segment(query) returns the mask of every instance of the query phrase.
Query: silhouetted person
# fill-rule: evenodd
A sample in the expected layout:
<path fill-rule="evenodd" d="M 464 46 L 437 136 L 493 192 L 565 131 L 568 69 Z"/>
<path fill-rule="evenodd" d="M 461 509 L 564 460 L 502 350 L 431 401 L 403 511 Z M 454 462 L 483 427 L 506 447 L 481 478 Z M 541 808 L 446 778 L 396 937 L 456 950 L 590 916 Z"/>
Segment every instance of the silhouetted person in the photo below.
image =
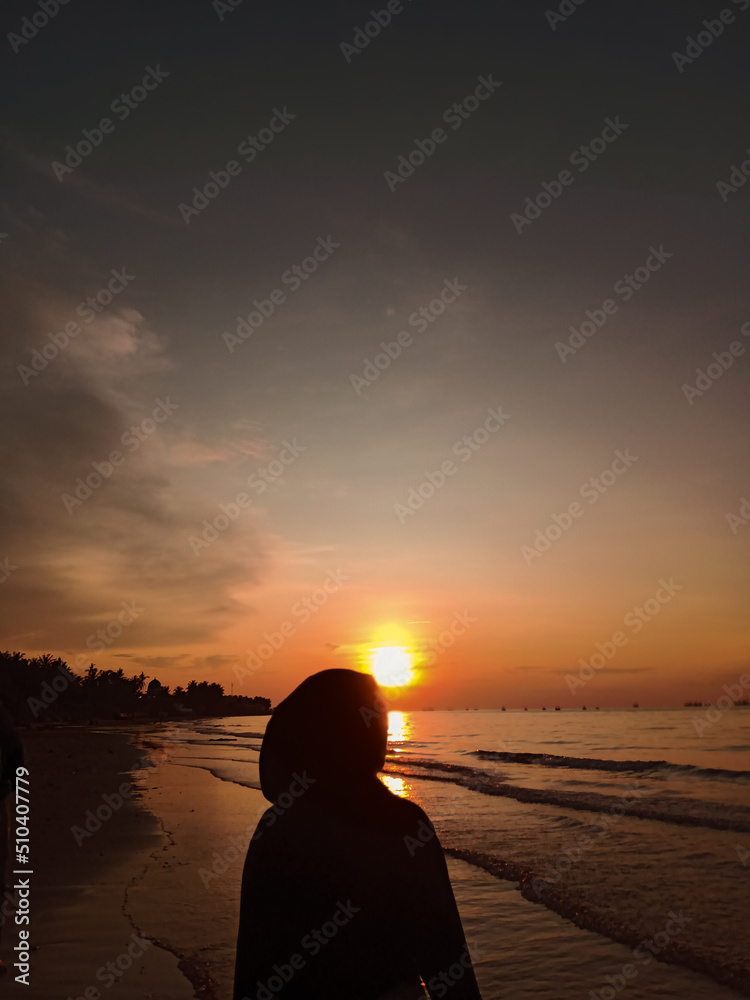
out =
<path fill-rule="evenodd" d="M 233 1000 L 407 1000 L 425 996 L 419 977 L 426 982 L 430 997 L 451 1000 L 481 1000 L 440 843 L 422 808 L 389 792 L 376 776 L 386 760 L 387 713 L 373 677 L 366 674 L 336 668 L 307 677 L 275 710 L 268 724 L 260 755 L 260 778 L 263 795 L 274 804 L 261 818 L 248 850 L 243 876 Z"/>

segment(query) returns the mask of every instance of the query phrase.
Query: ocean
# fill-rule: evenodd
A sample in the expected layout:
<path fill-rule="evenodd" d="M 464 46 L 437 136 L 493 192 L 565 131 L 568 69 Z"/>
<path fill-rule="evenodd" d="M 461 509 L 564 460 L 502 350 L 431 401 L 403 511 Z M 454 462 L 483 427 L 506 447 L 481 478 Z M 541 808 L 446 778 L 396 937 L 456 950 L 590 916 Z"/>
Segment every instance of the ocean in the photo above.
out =
<path fill-rule="evenodd" d="M 450 872 L 484 1000 L 653 1000 L 718 1000 L 750 994 L 750 709 L 738 707 L 707 724 L 706 709 L 602 711 L 451 711 L 390 712 L 389 756 L 381 778 L 393 792 L 417 801 L 432 819 L 447 855 Z M 230 998 L 241 869 L 250 836 L 267 803 L 259 795 L 258 758 L 266 717 L 170 722 L 133 731 L 151 764 L 135 772 L 142 806 L 158 817 L 164 839 L 144 872 L 135 874 L 126 904 L 135 924 L 179 956 L 192 977 L 210 997 Z"/>

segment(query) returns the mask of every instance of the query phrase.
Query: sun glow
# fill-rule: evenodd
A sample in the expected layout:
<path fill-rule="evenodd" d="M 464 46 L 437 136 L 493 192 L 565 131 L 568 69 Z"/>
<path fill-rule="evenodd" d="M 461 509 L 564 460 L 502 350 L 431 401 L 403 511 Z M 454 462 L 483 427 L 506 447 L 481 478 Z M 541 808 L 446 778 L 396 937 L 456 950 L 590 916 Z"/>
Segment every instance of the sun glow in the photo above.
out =
<path fill-rule="evenodd" d="M 400 797 L 408 797 L 407 792 L 408 790 L 406 784 L 402 778 L 386 774 L 382 774 L 380 779 L 389 790 Z"/>
<path fill-rule="evenodd" d="M 402 646 L 383 646 L 371 650 L 371 670 L 378 684 L 384 687 L 400 687 L 408 685 L 414 680 L 412 658 L 407 648 Z"/>
<path fill-rule="evenodd" d="M 405 738 L 407 725 L 405 712 L 396 710 L 392 710 L 388 712 L 388 738 L 389 742 L 402 742 Z"/>

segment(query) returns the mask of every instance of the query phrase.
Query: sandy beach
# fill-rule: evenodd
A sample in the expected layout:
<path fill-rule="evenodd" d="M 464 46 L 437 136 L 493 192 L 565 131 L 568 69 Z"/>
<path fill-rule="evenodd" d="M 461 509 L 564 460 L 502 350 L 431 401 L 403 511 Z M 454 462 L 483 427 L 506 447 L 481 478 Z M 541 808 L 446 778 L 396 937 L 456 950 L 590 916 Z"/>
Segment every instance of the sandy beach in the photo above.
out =
<path fill-rule="evenodd" d="M 115 731 L 100 734 L 81 727 L 22 732 L 31 785 L 31 850 L 32 854 L 30 986 L 32 995 L 40 1000 L 64 997 L 93 999 L 110 994 L 124 1000 L 180 1000 L 194 996 L 193 986 L 180 969 L 178 958 L 152 937 L 145 936 L 132 917 L 128 896 L 129 888 L 167 841 L 155 818 L 143 810 L 135 797 L 121 797 L 122 803 L 98 829 L 90 818 L 91 835 L 85 828 L 87 817 L 105 804 L 104 795 L 115 805 L 120 786 L 131 781 L 130 769 L 140 756 L 126 735 Z M 13 948 L 18 939 L 12 918 L 3 927 L 2 954 L 9 969 L 4 986 L 13 995 L 29 995 L 26 987 L 14 981 Z"/>
<path fill-rule="evenodd" d="M 104 729 L 73 727 L 24 733 L 24 743 L 32 784 L 31 984 L 33 997 L 96 1000 L 100 997 L 229 1000 L 232 987 L 242 866 L 251 835 L 267 804 L 255 782 L 259 720 L 245 723 L 249 735 L 241 745 L 228 745 L 223 724 L 211 721 L 182 729 L 168 724 Z M 439 783 L 404 777 L 390 780 L 435 815 L 448 856 L 448 867 L 481 987 L 487 1000 L 500 996 L 520 1000 L 584 996 L 607 997 L 611 982 L 619 983 L 626 968 L 629 1000 L 648 1000 L 655 995 L 706 1000 L 730 1000 L 740 992 L 669 962 L 635 960 L 632 944 L 584 929 L 575 917 L 565 917 L 519 893 L 514 875 L 485 870 L 473 852 L 462 850 L 445 809 L 447 789 Z M 10 966 L 17 934 L 11 919 L 4 928 L 2 955 Z M 503 806 L 503 854 L 512 857 L 512 811 Z M 28 996 L 27 987 L 13 981 L 12 967 L 2 987 L 13 996 Z M 482 808 L 498 800 L 480 798 Z"/>

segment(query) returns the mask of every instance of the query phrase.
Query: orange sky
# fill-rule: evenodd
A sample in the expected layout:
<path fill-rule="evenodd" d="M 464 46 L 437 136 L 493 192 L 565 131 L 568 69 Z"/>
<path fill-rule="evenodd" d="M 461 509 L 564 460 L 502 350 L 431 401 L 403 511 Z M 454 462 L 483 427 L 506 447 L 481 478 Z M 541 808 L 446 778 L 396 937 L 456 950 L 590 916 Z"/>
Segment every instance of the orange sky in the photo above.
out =
<path fill-rule="evenodd" d="M 138 66 L 160 59 L 169 76 L 76 167 L 58 178 L 50 167 L 124 88 L 122 66 L 74 30 L 58 48 L 35 43 L 17 57 L 34 82 L 10 118 L 3 142 L 13 167 L 0 213 L 4 267 L 3 416 L 0 642 L 4 648 L 153 676 L 172 687 L 195 678 L 278 701 L 304 676 L 325 666 L 356 665 L 390 623 L 419 658 L 447 636 L 402 707 L 676 704 L 713 698 L 748 668 L 747 363 L 750 345 L 743 193 L 716 192 L 744 148 L 737 134 L 741 99 L 726 61 L 739 35 L 680 74 L 670 60 L 668 38 L 685 38 L 680 12 L 661 12 L 644 49 L 640 19 L 599 31 L 594 10 L 553 32 L 533 7 L 485 9 L 486 31 L 472 19 L 444 19 L 415 6 L 350 65 L 336 48 L 342 29 L 333 12 L 321 13 L 304 38 L 268 20 L 249 58 L 242 9 L 211 34 L 198 12 L 121 28 Z M 193 214 L 179 210 L 234 155 L 242 167 Z M 284 124 L 251 160 L 237 148 L 273 117 Z M 287 633 L 249 678 L 234 672 L 287 622 Z M 419 141 L 442 121 L 448 138 L 419 162 Z M 502 85 L 474 99 L 478 78 L 491 72 Z M 713 72 L 709 101 L 694 100 Z M 200 51 L 200 75 L 184 59 Z M 574 182 L 553 182 L 566 169 Z"/>

